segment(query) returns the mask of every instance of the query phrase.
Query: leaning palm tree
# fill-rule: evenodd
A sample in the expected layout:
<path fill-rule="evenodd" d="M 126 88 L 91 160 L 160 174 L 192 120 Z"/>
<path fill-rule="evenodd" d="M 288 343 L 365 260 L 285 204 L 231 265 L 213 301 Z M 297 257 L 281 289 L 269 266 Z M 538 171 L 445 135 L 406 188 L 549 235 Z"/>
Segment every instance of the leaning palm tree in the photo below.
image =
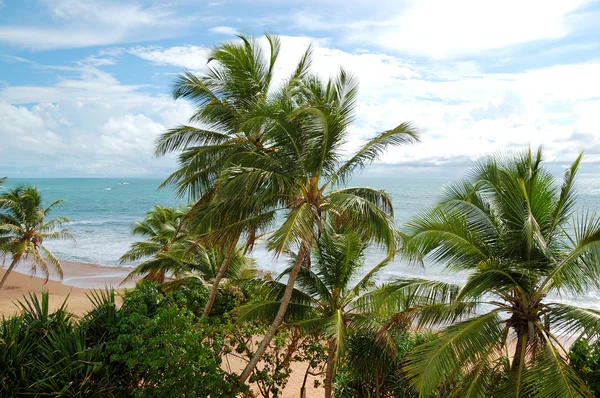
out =
<path fill-rule="evenodd" d="M 421 396 L 427 396 L 444 380 L 460 371 L 467 373 L 456 396 L 467 397 L 507 396 L 524 397 L 591 397 L 585 384 L 569 365 L 560 335 L 585 332 L 592 338 L 600 337 L 600 312 L 554 301 L 562 295 L 574 295 L 596 289 L 600 273 L 600 220 L 593 213 L 573 218 L 576 200 L 574 182 L 581 156 L 566 170 L 560 189 L 553 175 L 542 166 L 542 152 L 533 153 L 529 151 L 519 157 L 491 157 L 479 163 L 472 171 L 470 179 L 447 187 L 443 202 L 408 223 L 405 252 L 410 258 L 435 261 L 444 265 L 447 270 L 467 272 L 466 284 L 459 287 L 437 282 L 441 286 L 459 290 L 448 303 L 423 307 L 419 322 L 424 325 L 448 326 L 438 333 L 438 338 L 417 348 L 408 358 L 405 369 L 411 379 L 412 385 Z M 510 356 L 511 365 L 505 380 L 497 377 L 498 360 Z M 427 281 L 412 281 L 415 285 L 431 283 Z"/>
<path fill-rule="evenodd" d="M 359 274 L 364 267 L 364 258 L 368 243 L 363 241 L 357 234 L 350 232 L 339 234 L 328 229 L 318 240 L 313 249 L 314 265 L 300 269 L 297 280 L 298 287 L 294 289 L 286 316 L 289 326 L 298 327 L 308 333 L 319 334 L 328 344 L 328 353 L 324 383 L 326 397 L 332 397 L 332 381 L 338 364 L 345 354 L 346 344 L 350 330 L 374 331 L 380 344 L 384 349 L 392 348 L 390 344 L 392 326 L 399 318 L 398 306 L 394 306 L 391 312 L 386 311 L 392 308 L 381 299 L 382 293 L 375 289 L 375 278 L 378 272 L 389 263 L 389 256 L 359 279 Z M 238 310 L 239 320 L 247 320 L 257 318 L 273 320 L 281 304 L 281 300 L 287 284 L 281 282 L 282 278 L 288 277 L 292 269 L 288 268 L 276 280 L 263 282 L 267 292 L 266 299 L 245 305 Z"/>
<path fill-rule="evenodd" d="M 49 277 L 49 265 L 55 269 L 62 280 L 63 273 L 60 261 L 44 245 L 44 240 L 59 239 L 73 239 L 72 235 L 66 231 L 57 229 L 63 224 L 68 223 L 68 219 L 63 217 L 47 220 L 48 216 L 52 210 L 64 202 L 59 200 L 52 203 L 44 209 L 42 205 L 42 196 L 36 187 L 20 186 L 13 189 L 8 189 L 0 195 L 0 254 L 11 257 L 11 263 L 0 281 L 0 289 L 2 288 L 9 275 L 21 260 L 31 259 L 31 275 L 35 274 L 39 265 L 47 281 Z"/>
<path fill-rule="evenodd" d="M 168 153 L 182 151 L 179 157 L 179 167 L 161 186 L 174 185 L 178 194 L 187 195 L 191 201 L 196 203 L 189 215 L 181 221 L 195 223 L 194 216 L 202 205 L 211 200 L 217 187 L 216 182 L 222 171 L 231 164 L 231 159 L 240 153 L 255 152 L 269 154 L 274 151 L 265 140 L 265 131 L 267 119 L 261 110 L 270 108 L 270 102 L 285 92 L 292 98 L 294 89 L 306 75 L 310 62 L 311 48 L 307 49 L 297 64 L 291 76 L 283 82 L 274 80 L 281 44 L 279 37 L 265 34 L 267 54 L 260 41 L 240 34 L 239 41 L 226 42 L 217 46 L 211 53 L 205 72 L 199 76 L 187 71 L 176 79 L 172 97 L 191 100 L 198 108 L 190 120 L 191 124 L 201 123 L 206 128 L 201 128 L 190 125 L 181 125 L 163 134 L 156 142 L 156 156 L 162 156 Z M 230 230 L 227 241 L 222 245 L 225 256 L 210 293 L 204 313 L 208 314 L 217 292 L 220 280 L 224 276 L 242 234 L 251 239 L 257 235 L 259 227 L 253 220 L 256 202 L 248 210 L 233 214 L 228 214 L 228 218 L 219 217 L 218 224 L 233 224 L 237 227 Z M 266 214 L 259 225 L 265 225 L 264 219 L 273 219 L 273 214 Z M 246 247 L 252 247 L 251 241 Z"/>
<path fill-rule="evenodd" d="M 301 101 L 297 109 L 283 110 L 294 105 L 284 98 L 280 102 L 281 111 L 264 113 L 270 120 L 269 127 L 265 132 L 265 140 L 272 144 L 273 154 L 247 151 L 235 157 L 235 165 L 228 168 L 219 180 L 220 186 L 215 198 L 225 200 L 272 203 L 285 210 L 285 221 L 268 239 L 270 249 L 277 255 L 296 252 L 294 264 L 289 273 L 287 285 L 278 311 L 257 350 L 240 377 L 243 383 L 249 377 L 282 322 L 291 299 L 295 282 L 302 265 L 308 265 L 312 246 L 327 224 L 352 228 L 364 239 L 374 241 L 393 252 L 396 241 L 391 200 L 385 192 L 368 188 L 342 188 L 338 186 L 348 181 L 354 171 L 377 159 L 388 146 L 412 143 L 419 140 L 415 130 L 408 122 L 380 134 L 369 141 L 347 160 L 342 162 L 342 145 L 348 138 L 348 127 L 352 120 L 358 86 L 355 79 L 342 69 L 335 79 L 326 83 L 315 77 L 305 79 L 300 91 Z M 223 206 L 223 212 L 231 207 Z"/>

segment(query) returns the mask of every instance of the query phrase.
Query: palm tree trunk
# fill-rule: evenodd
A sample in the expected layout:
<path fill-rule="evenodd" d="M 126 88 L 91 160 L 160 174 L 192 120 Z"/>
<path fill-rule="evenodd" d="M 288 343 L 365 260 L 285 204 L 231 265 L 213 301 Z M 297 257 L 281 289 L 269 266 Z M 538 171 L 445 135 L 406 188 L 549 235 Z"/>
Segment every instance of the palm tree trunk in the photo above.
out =
<path fill-rule="evenodd" d="M 328 345 L 328 355 L 326 365 L 326 372 L 324 382 L 325 394 L 325 398 L 332 398 L 332 382 L 334 370 L 334 366 L 335 354 L 337 348 L 335 338 L 330 338 Z"/>
<path fill-rule="evenodd" d="M 218 288 L 221 280 L 226 272 L 228 268 L 236 248 L 237 244 L 239 238 L 234 240 L 231 245 L 221 266 L 216 275 L 204 310 L 203 311 L 203 316 L 208 316 L 214 303 L 216 296 L 218 292 Z"/>
<path fill-rule="evenodd" d="M 526 351 L 527 337 L 527 333 L 518 332 L 518 337 L 514 355 L 511 368 L 511 372 L 516 372 L 521 367 L 524 357 Z"/>
<path fill-rule="evenodd" d="M 261 358 L 277 331 L 283 320 L 289 304 L 291 300 L 294 287 L 299 271 L 303 264 L 307 253 L 310 253 L 310 244 L 302 244 L 293 267 L 290 273 L 286 288 L 278 311 L 272 323 L 265 334 L 263 339 L 254 355 L 240 376 L 240 383 L 244 383 L 249 377 L 257 365 Z"/>
<path fill-rule="evenodd" d="M 5 283 L 5 282 L 9 275 L 20 260 L 21 256 L 17 256 L 15 257 L 14 257 L 10 265 L 4 274 L 1 281 L 0 282 L 0 290 L 1 290 Z"/>

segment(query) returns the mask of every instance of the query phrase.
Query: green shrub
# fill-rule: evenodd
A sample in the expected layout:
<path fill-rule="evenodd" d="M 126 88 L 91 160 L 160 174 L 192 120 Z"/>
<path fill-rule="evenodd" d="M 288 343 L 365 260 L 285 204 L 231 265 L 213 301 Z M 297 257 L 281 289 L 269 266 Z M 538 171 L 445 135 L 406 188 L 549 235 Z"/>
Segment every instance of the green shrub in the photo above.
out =
<path fill-rule="evenodd" d="M 78 322 L 66 309 L 66 301 L 57 311 L 49 312 L 49 295 L 43 292 L 41 300 L 33 294 L 23 302 L 21 315 L 3 319 L 0 323 L 0 397 L 37 396 L 86 397 L 137 397 L 172 396 L 193 397 L 226 396 L 237 380 L 219 368 L 225 347 L 223 335 L 229 332 L 229 328 L 218 323 L 214 325 L 199 324 L 208 293 L 203 286 L 184 287 L 165 294 L 155 283 L 143 282 L 125 294 L 122 307 L 117 309 L 114 290 L 98 291 L 89 295 L 94 307 Z"/>
<path fill-rule="evenodd" d="M 571 347 L 568 356 L 571 365 L 585 382 L 588 386 L 594 397 L 600 397 L 600 343 L 598 342 L 591 344 L 584 338 L 578 338 Z"/>
<path fill-rule="evenodd" d="M 207 335 L 208 330 L 198 323 L 198 313 L 203 307 L 206 297 L 206 290 L 183 288 L 166 294 L 162 293 L 156 283 L 139 283 L 135 290 L 127 293 L 121 309 L 117 326 L 106 346 L 112 364 L 121 364 L 125 370 L 128 381 L 136 396 L 145 397 L 164 397 L 169 396 L 196 397 L 223 396 L 232 388 L 233 378 L 220 368 L 221 358 Z"/>
<path fill-rule="evenodd" d="M 21 303 L 21 314 L 8 319 L 4 318 L 0 324 L 0 397 L 35 396 L 93 397 L 100 396 L 112 397 L 119 396 L 121 387 L 118 377 L 108 364 L 101 347 L 88 347 L 85 334 L 66 309 L 66 301 L 57 311 L 49 312 L 49 296 L 47 292 L 43 292 L 40 299 L 35 295 L 31 295 Z"/>
<path fill-rule="evenodd" d="M 399 330 L 393 334 L 394 351 L 391 351 L 380 342 L 373 333 L 357 331 L 352 333 L 348 339 L 346 355 L 334 379 L 334 388 L 335 396 L 339 398 L 374 397 L 378 388 L 381 396 L 390 397 L 414 397 L 419 396 L 412 391 L 404 374 L 401 369 L 401 364 L 405 355 L 416 346 L 425 342 L 434 337 L 430 335 L 419 334 L 415 335 L 405 331 Z"/>
<path fill-rule="evenodd" d="M 210 317 L 220 316 L 240 306 L 246 301 L 246 297 L 241 289 L 235 286 L 228 284 L 224 284 L 219 288 L 210 312 Z"/>

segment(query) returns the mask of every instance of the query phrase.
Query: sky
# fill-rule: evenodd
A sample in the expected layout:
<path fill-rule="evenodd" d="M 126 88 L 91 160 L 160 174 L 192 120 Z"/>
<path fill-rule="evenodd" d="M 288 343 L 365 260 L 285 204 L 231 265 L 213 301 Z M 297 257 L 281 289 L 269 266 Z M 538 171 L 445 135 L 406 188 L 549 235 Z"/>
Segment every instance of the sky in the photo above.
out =
<path fill-rule="evenodd" d="M 264 32 L 280 34 L 283 42 L 279 71 L 286 75 L 309 44 L 314 46 L 313 72 L 327 78 L 342 66 L 356 75 L 361 83 L 355 123 L 349 128 L 348 154 L 370 136 L 411 120 L 421 131 L 422 144 L 392 149 L 366 173 L 373 176 L 424 175 L 455 175 L 486 154 L 543 145 L 549 166 L 559 171 L 585 150 L 583 173 L 600 174 L 600 1 L 585 0 L 518 0 L 492 1 L 470 0 L 293 1 L 175 0 L 169 2 L 101 0 L 0 0 L 0 174 L 14 177 L 165 177 L 175 168 L 175 157 L 153 158 L 153 141 L 162 131 L 186 122 L 193 111 L 192 104 L 170 97 L 173 79 L 184 70 L 202 73 L 212 46 L 222 41 L 235 40 L 236 31 L 260 37 Z"/>

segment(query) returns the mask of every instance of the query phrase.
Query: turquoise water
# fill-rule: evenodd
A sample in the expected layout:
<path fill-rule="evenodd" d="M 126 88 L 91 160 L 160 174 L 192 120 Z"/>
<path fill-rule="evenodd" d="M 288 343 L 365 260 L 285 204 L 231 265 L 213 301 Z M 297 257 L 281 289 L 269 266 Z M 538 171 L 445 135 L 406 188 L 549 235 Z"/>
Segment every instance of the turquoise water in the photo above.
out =
<path fill-rule="evenodd" d="M 68 228 L 76 238 L 77 242 L 47 242 L 48 246 L 62 259 L 104 265 L 117 265 L 119 258 L 136 239 L 130 232 L 133 223 L 143 218 L 147 210 L 156 204 L 171 206 L 185 202 L 185 198 L 177 198 L 170 189 L 156 189 L 162 181 L 150 179 L 89 179 L 36 179 L 8 180 L 4 186 L 11 187 L 23 183 L 34 185 L 40 189 L 47 204 L 59 199 L 64 200 L 64 205 L 53 212 L 52 216 L 67 216 L 70 220 Z M 418 179 L 364 179 L 356 178 L 352 185 L 384 189 L 390 194 L 394 202 L 396 221 L 401 223 L 427 205 L 434 203 L 442 186 L 447 180 L 434 178 Z M 255 254 L 258 258 L 263 258 L 269 263 L 261 265 L 268 269 L 273 258 L 259 248 Z"/>
<path fill-rule="evenodd" d="M 64 206 L 56 210 L 52 215 L 69 217 L 70 221 L 68 228 L 76 238 L 76 242 L 50 241 L 46 244 L 58 257 L 67 260 L 104 265 L 118 265 L 118 259 L 137 238 L 130 234 L 132 223 L 143 218 L 147 210 L 156 204 L 171 206 L 186 201 L 176 198 L 170 189 L 156 190 L 162 180 L 144 179 L 24 179 L 20 180 L 10 179 L 4 185 L 10 187 L 20 183 L 35 185 L 42 191 L 46 204 L 61 198 L 65 201 Z M 441 178 L 368 178 L 354 178 L 350 186 L 368 186 L 378 189 L 385 189 L 394 201 L 395 221 L 399 227 L 412 216 L 438 201 L 443 187 L 449 180 Z M 395 276 L 425 276 L 438 278 L 443 280 L 460 282 L 464 280 L 464 274 L 445 274 L 439 267 L 428 265 L 426 269 L 395 261 L 382 274 L 383 280 Z M 600 178 L 585 178 L 579 180 L 578 189 L 579 195 L 578 204 L 580 208 L 594 210 L 600 208 Z M 287 265 L 286 258 L 276 259 L 259 244 L 253 253 L 260 268 L 275 272 L 283 270 Z M 382 253 L 372 249 L 366 260 L 371 267 L 384 257 Z M 599 295 L 594 291 L 584 298 L 592 307 L 600 306 Z"/>

